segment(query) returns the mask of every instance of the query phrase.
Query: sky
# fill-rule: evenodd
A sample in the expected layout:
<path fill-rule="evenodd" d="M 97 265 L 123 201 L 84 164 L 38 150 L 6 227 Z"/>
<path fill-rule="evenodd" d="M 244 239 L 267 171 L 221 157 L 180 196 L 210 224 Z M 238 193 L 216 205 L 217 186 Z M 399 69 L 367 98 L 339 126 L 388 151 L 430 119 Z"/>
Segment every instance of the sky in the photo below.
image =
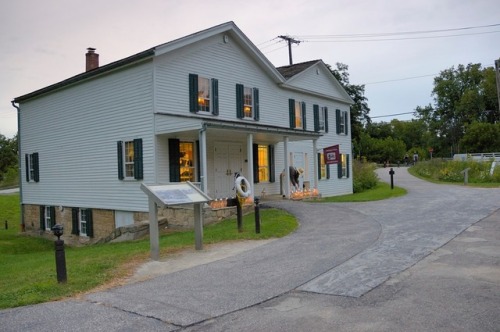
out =
<path fill-rule="evenodd" d="M 17 134 L 17 112 L 10 102 L 15 98 L 81 73 L 85 71 L 85 51 L 92 46 L 100 56 L 100 65 L 104 65 L 164 43 L 232 20 L 277 68 L 289 64 L 287 44 L 277 36 L 286 35 L 301 42 L 292 46 L 293 63 L 319 59 L 333 66 L 338 62 L 349 65 L 350 84 L 365 85 L 365 94 L 373 121 L 410 120 L 413 114 L 393 115 L 413 112 L 417 106 L 425 106 L 433 103 L 432 91 L 434 78 L 442 71 L 461 64 L 480 63 L 485 67 L 494 67 L 494 60 L 500 58 L 500 11 L 497 0 L 254 0 L 139 0 L 5 0 L 0 2 L 0 134 L 10 138 Z"/>

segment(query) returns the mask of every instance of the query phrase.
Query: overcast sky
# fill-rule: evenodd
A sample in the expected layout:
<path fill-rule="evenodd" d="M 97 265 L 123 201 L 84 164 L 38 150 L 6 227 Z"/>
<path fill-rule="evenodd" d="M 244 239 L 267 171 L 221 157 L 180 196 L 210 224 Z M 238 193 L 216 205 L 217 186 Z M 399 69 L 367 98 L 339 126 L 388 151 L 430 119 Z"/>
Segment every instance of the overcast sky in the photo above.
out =
<path fill-rule="evenodd" d="M 366 84 L 365 93 L 374 121 L 407 120 L 412 118 L 412 114 L 378 118 L 380 116 L 411 112 L 417 107 L 432 103 L 433 78 L 443 70 L 459 64 L 480 63 L 484 66 L 494 66 L 494 60 L 500 58 L 500 8 L 497 0 L 289 0 L 140 0 L 3 0 L 0 4 L 0 133 L 11 138 L 17 131 L 17 114 L 11 103 L 12 99 L 85 71 L 85 53 L 87 47 L 94 47 L 100 55 L 100 65 L 106 64 L 180 37 L 232 20 L 276 67 L 288 64 L 288 50 L 285 43 L 275 38 L 279 35 L 288 35 L 302 42 L 292 48 L 294 64 L 319 58 L 333 66 L 338 62 L 348 64 L 351 84 Z M 415 34 L 395 34 L 393 33 L 447 30 L 439 32 Z M 344 36 L 362 34 L 366 36 Z M 392 33 L 385 36 L 379 34 Z"/>

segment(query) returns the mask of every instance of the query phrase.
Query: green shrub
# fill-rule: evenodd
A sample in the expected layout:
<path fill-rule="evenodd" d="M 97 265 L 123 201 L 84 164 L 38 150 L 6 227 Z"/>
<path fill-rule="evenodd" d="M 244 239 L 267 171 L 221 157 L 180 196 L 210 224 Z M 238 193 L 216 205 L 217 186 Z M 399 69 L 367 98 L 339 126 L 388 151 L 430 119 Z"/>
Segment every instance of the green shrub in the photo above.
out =
<path fill-rule="evenodd" d="M 371 163 L 363 163 L 358 160 L 354 160 L 353 165 L 353 193 L 359 193 L 376 187 L 378 182 L 378 178 L 375 172 L 376 165 Z"/>

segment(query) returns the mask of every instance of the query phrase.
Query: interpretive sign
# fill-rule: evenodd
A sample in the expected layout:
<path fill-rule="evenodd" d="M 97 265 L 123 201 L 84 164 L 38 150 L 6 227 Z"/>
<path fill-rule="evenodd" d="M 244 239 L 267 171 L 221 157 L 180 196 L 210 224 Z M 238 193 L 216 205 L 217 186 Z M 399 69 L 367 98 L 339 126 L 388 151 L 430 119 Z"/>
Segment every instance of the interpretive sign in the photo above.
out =
<path fill-rule="evenodd" d="M 150 223 L 149 227 L 150 233 L 151 259 L 155 260 L 159 260 L 159 234 L 157 210 L 158 206 L 170 206 L 177 205 L 194 204 L 194 221 L 195 243 L 195 249 L 199 250 L 203 249 L 203 204 L 213 200 L 193 184 L 189 182 L 178 183 L 166 185 L 151 185 L 141 184 L 141 190 L 147 194 L 149 199 L 149 219 Z"/>

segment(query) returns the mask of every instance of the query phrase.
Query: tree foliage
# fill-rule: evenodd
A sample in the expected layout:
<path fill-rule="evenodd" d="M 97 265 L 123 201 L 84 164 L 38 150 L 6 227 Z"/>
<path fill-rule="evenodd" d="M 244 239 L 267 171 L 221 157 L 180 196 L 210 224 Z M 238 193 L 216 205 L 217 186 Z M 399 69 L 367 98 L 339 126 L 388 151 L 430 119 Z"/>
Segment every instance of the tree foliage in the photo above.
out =
<path fill-rule="evenodd" d="M 481 64 L 469 64 L 465 66 L 460 64 L 457 68 L 452 67 L 441 72 L 439 76 L 434 79 L 434 87 L 432 93 L 434 97 L 434 106 L 416 107 L 416 115 L 426 123 L 431 135 L 437 138 L 437 146 L 441 151 L 460 152 L 460 141 L 464 136 L 469 125 L 475 122 L 492 124 L 500 120 L 500 114 L 496 90 L 495 73 L 493 67 L 482 68 Z"/>
<path fill-rule="evenodd" d="M 500 123 L 492 124 L 494 123 L 487 123 L 475 122 L 468 126 L 467 127 L 466 132 L 461 141 L 461 145 L 464 150 L 470 152 L 480 152 L 484 153 L 489 152 L 496 152 L 500 151 Z"/>
<path fill-rule="evenodd" d="M 17 135 L 11 139 L 6 138 L 4 135 L 0 134 L 0 180 L 1 178 L 1 174 L 5 173 L 10 167 L 16 166 L 18 161 L 17 156 L 18 149 L 17 140 Z"/>

